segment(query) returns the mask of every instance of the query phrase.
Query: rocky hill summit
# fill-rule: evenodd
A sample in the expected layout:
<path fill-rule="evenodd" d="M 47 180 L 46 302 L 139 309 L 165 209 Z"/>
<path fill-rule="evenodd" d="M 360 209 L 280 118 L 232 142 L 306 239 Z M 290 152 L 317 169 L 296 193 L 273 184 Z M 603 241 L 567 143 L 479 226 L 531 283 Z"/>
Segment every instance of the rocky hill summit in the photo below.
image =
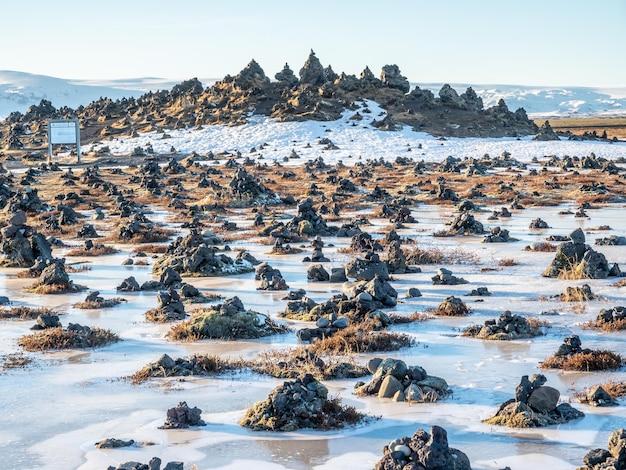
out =
<path fill-rule="evenodd" d="M 378 102 L 387 113 L 383 116 L 368 116 L 355 112 L 348 117 L 357 125 L 360 120 L 381 130 L 395 130 L 404 125 L 438 136 L 469 137 L 498 137 L 536 134 L 538 129 L 522 107 L 512 113 L 501 99 L 496 106 L 485 109 L 482 100 L 471 87 L 459 95 L 450 85 L 443 85 L 438 96 L 417 86 L 413 90 L 397 65 L 384 65 L 378 79 L 367 66 L 359 76 L 335 72 L 329 64 L 325 68 L 312 50 L 297 77 L 287 63 L 271 80 L 254 59 L 235 76 L 228 75 L 206 89 L 197 78 L 182 82 L 168 91 L 149 92 L 139 97 L 114 100 L 103 98 L 75 109 L 67 107 L 55 108 L 50 101 L 42 100 L 39 105 L 33 105 L 25 113 L 13 112 L 0 125 L 0 150 L 15 150 L 45 146 L 47 119 L 80 118 L 82 140 L 86 143 L 145 132 L 194 127 L 216 124 L 237 125 L 246 123 L 253 114 L 270 116 L 280 121 L 307 120 L 329 121 L 339 119 L 344 111 L 357 109 L 355 102 L 368 99 Z"/>

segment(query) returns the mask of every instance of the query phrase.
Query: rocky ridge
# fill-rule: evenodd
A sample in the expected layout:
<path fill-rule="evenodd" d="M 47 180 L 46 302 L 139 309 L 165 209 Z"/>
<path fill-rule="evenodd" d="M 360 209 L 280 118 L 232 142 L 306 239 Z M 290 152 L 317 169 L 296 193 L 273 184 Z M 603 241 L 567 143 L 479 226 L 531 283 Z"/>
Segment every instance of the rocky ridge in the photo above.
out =
<path fill-rule="evenodd" d="M 312 50 L 297 77 L 287 64 L 271 80 L 254 59 L 235 76 L 228 75 L 206 89 L 197 78 L 184 81 L 168 90 L 147 93 L 137 98 L 125 98 L 117 100 L 102 98 L 85 106 L 55 108 L 49 100 L 42 100 L 39 105 L 33 105 L 23 114 L 16 110 L 0 123 L 0 145 L 3 150 L 21 150 L 45 147 L 47 136 L 47 120 L 78 118 L 81 122 L 81 135 L 84 143 L 153 131 L 164 132 L 169 129 L 189 128 L 215 124 L 239 125 L 247 122 L 251 114 L 270 116 L 281 121 L 308 120 L 329 121 L 339 119 L 346 109 L 356 109 L 355 101 L 368 99 L 378 102 L 387 112 L 386 116 L 369 118 L 369 124 L 381 130 L 394 130 L 403 125 L 438 136 L 471 137 L 499 137 L 537 134 L 538 128 L 522 108 L 511 112 L 502 99 L 496 106 L 485 109 L 482 100 L 471 87 L 459 95 L 449 84 L 443 86 L 436 98 L 431 91 L 416 86 L 413 91 L 397 65 L 384 65 L 378 79 L 367 66 L 359 76 L 342 73 L 336 74 L 329 65 L 325 69 Z"/>

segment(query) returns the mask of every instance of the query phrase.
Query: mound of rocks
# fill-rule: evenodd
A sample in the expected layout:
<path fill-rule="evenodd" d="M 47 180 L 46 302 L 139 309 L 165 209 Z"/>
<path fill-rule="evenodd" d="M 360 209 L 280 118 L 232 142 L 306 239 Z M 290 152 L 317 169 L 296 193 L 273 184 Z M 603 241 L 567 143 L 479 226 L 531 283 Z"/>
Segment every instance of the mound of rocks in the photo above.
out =
<path fill-rule="evenodd" d="M 502 403 L 494 416 L 483 421 L 489 424 L 518 428 L 539 427 L 560 424 L 583 417 L 584 414 L 567 403 L 559 404 L 560 392 L 555 388 L 544 385 L 547 381 L 546 377 L 541 374 L 535 374 L 529 380 L 528 376 L 523 376 L 515 391 L 515 397 Z"/>
<path fill-rule="evenodd" d="M 466 336 L 489 340 L 512 340 L 537 336 L 543 334 L 542 328 L 530 324 L 527 319 L 521 316 L 513 314 L 507 310 L 500 315 L 498 319 L 486 320 L 483 326 L 479 325 L 474 325 L 467 328 L 461 335 Z"/>
<path fill-rule="evenodd" d="M 534 219 L 530 222 L 529 227 L 531 229 L 546 229 L 550 228 L 550 227 L 547 222 L 540 218 L 536 218 L 538 219 Z"/>
<path fill-rule="evenodd" d="M 287 381 L 270 392 L 266 399 L 258 402 L 248 409 L 239 422 L 240 425 L 254 430 L 262 430 L 288 432 L 304 428 L 321 429 L 333 429 L 342 428 L 348 424 L 354 424 L 365 417 L 352 409 L 343 407 L 335 400 L 328 400 L 328 389 L 310 374 L 306 375 L 293 381 Z"/>
<path fill-rule="evenodd" d="M 601 246 L 621 246 L 626 245 L 626 237 L 613 235 L 609 235 L 611 236 L 596 239 L 594 244 Z"/>
<path fill-rule="evenodd" d="M 154 456 L 147 465 L 139 462 L 134 461 L 130 461 L 120 464 L 116 467 L 111 466 L 107 467 L 107 470 L 184 470 L 184 463 L 176 461 L 168 462 L 162 469 L 161 466 L 162 462 L 160 458 Z"/>
<path fill-rule="evenodd" d="M 435 425 L 430 428 L 430 435 L 421 428 L 411 437 L 406 436 L 392 441 L 383 448 L 383 457 L 375 465 L 374 470 L 406 470 L 410 469 L 423 470 L 471 470 L 470 461 L 466 454 L 459 450 L 449 447 L 446 429 Z"/>
<path fill-rule="evenodd" d="M 615 306 L 609 309 L 601 309 L 595 320 L 595 327 L 606 327 L 615 326 L 624 324 L 626 328 L 626 307 L 620 306 Z"/>
<path fill-rule="evenodd" d="M 431 278 L 433 285 L 455 285 L 466 284 L 469 282 L 462 278 L 457 277 L 453 276 L 451 271 L 445 268 L 439 268 L 436 275 Z"/>
<path fill-rule="evenodd" d="M 247 339 L 258 338 L 289 331 L 285 326 L 277 324 L 267 316 L 251 310 L 246 310 L 240 299 L 235 296 L 219 304 L 203 309 L 198 309 L 189 320 L 177 325 L 170 331 L 169 336 L 173 339 L 179 340 L 212 338 L 219 339 Z"/>
<path fill-rule="evenodd" d="M 280 270 L 271 267 L 266 261 L 258 265 L 255 272 L 255 280 L 261 281 L 259 287 L 258 285 L 257 290 L 269 290 L 273 291 L 278 290 L 287 290 L 289 287 L 281 274 Z"/>
<path fill-rule="evenodd" d="M 50 245 L 44 236 L 33 231 L 32 227 L 26 225 L 27 219 L 26 214 L 23 210 L 18 210 L 9 217 L 7 225 L 2 228 L 0 232 L 1 236 L 0 251 L 4 254 L 3 265 L 10 267 L 30 268 L 36 263 L 41 264 L 53 258 Z"/>
<path fill-rule="evenodd" d="M 583 348 L 580 338 L 576 335 L 572 335 L 564 339 L 564 340 L 555 353 L 540 364 L 541 368 L 551 369 L 574 370 L 584 371 L 605 370 L 616 370 L 620 368 L 624 365 L 624 358 L 618 354 L 608 350 L 594 350 Z"/>
<path fill-rule="evenodd" d="M 381 261 L 377 253 L 369 252 L 365 255 L 365 259 L 357 258 L 349 262 L 345 267 L 345 275 L 349 278 L 354 278 L 360 281 L 371 281 L 376 276 L 382 280 L 390 280 L 389 272 L 387 264 L 383 261 Z"/>
<path fill-rule="evenodd" d="M 559 295 L 559 299 L 562 301 L 587 301 L 592 300 L 598 297 L 592 292 L 591 288 L 588 284 L 584 284 L 580 286 L 570 286 L 566 288 L 565 292 Z"/>
<path fill-rule="evenodd" d="M 453 392 L 443 378 L 429 375 L 421 366 L 407 366 L 404 361 L 390 358 L 383 359 L 379 358 L 373 358 L 368 363 L 367 367 L 373 375 L 372 379 L 366 383 L 360 381 L 355 384 L 354 393 L 358 395 L 376 395 L 380 398 L 389 398 L 397 402 L 416 402 L 421 403 L 438 401 L 444 399 Z"/>
<path fill-rule="evenodd" d="M 202 410 L 196 407 L 190 408 L 186 402 L 180 402 L 176 407 L 168 409 L 165 423 L 158 429 L 181 429 L 188 428 L 191 426 L 205 426 L 206 424 L 201 418 Z"/>
<path fill-rule="evenodd" d="M 455 217 L 450 224 L 449 233 L 453 233 L 458 235 L 481 234 L 485 232 L 483 225 L 480 221 L 476 220 L 472 214 L 468 212 L 463 212 Z"/>
<path fill-rule="evenodd" d="M 368 302 L 376 302 L 381 303 L 374 308 L 393 307 L 397 305 L 397 299 L 398 295 L 396 290 L 392 287 L 388 281 L 376 275 L 372 280 L 366 281 L 348 282 L 344 284 L 342 289 L 349 299 L 359 298 L 360 300 Z"/>
<path fill-rule="evenodd" d="M 160 290 L 157 294 L 157 307 L 146 312 L 145 316 L 148 321 L 163 323 L 182 320 L 187 316 L 180 296 L 176 290 L 172 288 L 165 290 Z"/>
<path fill-rule="evenodd" d="M 596 448 L 589 451 L 583 458 L 584 465 L 576 470 L 602 470 L 607 469 L 624 470 L 626 467 L 626 431 L 623 427 L 612 432 L 608 442 L 608 449 Z"/>
<path fill-rule="evenodd" d="M 159 276 L 166 268 L 170 267 L 181 275 L 218 276 L 240 274 L 250 272 L 254 270 L 252 263 L 244 258 L 238 258 L 234 260 L 225 254 L 218 251 L 212 244 L 213 237 L 206 238 L 195 229 L 191 229 L 189 236 L 179 237 L 169 245 L 166 253 L 155 261 L 152 271 Z"/>
<path fill-rule="evenodd" d="M 466 304 L 459 298 L 454 296 L 449 296 L 443 300 L 434 312 L 435 315 L 448 316 L 464 316 L 469 315 L 470 311 Z"/>
<path fill-rule="evenodd" d="M 498 226 L 493 228 L 492 227 L 490 234 L 485 236 L 482 242 L 485 243 L 505 243 L 517 241 L 517 239 L 510 236 L 509 231 Z"/>
<path fill-rule="evenodd" d="M 252 199 L 265 204 L 279 204 L 281 201 L 279 196 L 272 192 L 254 177 L 247 172 L 244 167 L 238 167 L 231 181 L 229 182 L 227 191 L 229 196 L 236 199 Z"/>
<path fill-rule="evenodd" d="M 621 272 L 616 264 L 611 267 L 603 254 L 595 251 L 588 245 L 585 244 L 585 236 L 583 231 L 579 228 L 572 232 L 569 236 L 570 241 L 564 242 L 559 245 L 553 261 L 542 274 L 545 277 L 557 277 L 563 273 L 568 273 L 571 277 L 595 279 L 603 279 L 609 276 L 620 276 Z"/>
<path fill-rule="evenodd" d="M 336 228 L 328 226 L 322 216 L 318 214 L 314 206 L 313 200 L 310 198 L 299 200 L 297 207 L 297 215 L 287 223 L 286 227 L 289 232 L 297 234 L 301 236 L 328 236 L 337 232 Z"/>
<path fill-rule="evenodd" d="M 618 402 L 600 385 L 593 385 L 587 392 L 584 396 L 580 398 L 581 403 L 590 404 L 588 405 L 599 407 L 617 406 Z"/>

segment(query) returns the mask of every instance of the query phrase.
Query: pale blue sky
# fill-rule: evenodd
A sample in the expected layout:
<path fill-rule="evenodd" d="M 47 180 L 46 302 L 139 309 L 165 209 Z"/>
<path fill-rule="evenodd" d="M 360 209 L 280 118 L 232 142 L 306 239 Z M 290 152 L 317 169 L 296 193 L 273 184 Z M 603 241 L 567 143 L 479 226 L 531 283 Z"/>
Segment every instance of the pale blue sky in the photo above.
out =
<path fill-rule="evenodd" d="M 218 1 L 206 0 L 105 0 L 23 0 L 2 3 L 0 14 L 3 19 L 0 29 L 0 70 L 14 70 L 63 78 L 100 79 L 143 77 L 151 76 L 175 79 L 200 78 L 221 78 L 228 74 L 235 75 L 254 57 L 271 79 L 287 61 L 297 75 L 312 48 L 324 66 L 331 64 L 336 72 L 359 74 L 367 64 L 377 76 L 384 64 L 397 64 L 405 76 L 417 83 L 441 82 L 475 84 L 511 84 L 557 86 L 626 86 L 626 0 L 417 0 L 371 1 L 319 0 L 315 1 L 261 0 Z"/>

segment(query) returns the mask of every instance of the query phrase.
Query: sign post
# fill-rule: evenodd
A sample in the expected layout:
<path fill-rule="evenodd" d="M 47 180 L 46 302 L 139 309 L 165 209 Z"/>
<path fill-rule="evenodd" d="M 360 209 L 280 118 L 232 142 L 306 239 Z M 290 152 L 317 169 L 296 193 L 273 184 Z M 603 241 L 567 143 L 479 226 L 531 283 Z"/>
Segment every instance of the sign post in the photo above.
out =
<path fill-rule="evenodd" d="M 57 144 L 72 144 L 76 145 L 77 161 L 79 164 L 81 161 L 80 138 L 80 124 L 78 119 L 57 119 L 57 120 L 48 120 L 48 163 L 52 163 L 52 145 Z"/>

